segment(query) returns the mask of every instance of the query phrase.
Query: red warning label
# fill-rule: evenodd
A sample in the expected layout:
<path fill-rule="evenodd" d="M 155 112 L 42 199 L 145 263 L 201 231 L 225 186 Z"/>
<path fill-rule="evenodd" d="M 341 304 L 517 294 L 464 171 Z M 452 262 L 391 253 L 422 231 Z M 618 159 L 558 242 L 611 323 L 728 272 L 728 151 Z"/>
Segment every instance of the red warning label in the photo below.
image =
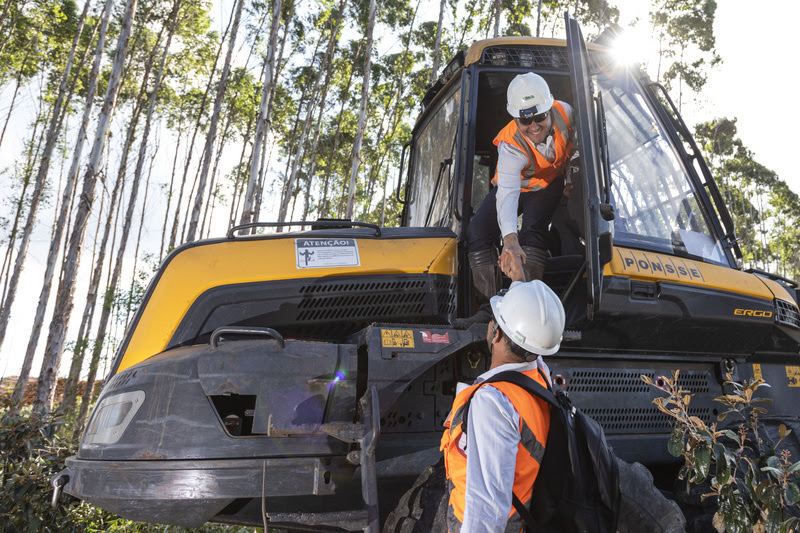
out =
<path fill-rule="evenodd" d="M 440 334 L 436 333 L 432 333 L 428 331 L 421 331 L 423 343 L 450 343 L 449 337 L 449 333 Z"/>

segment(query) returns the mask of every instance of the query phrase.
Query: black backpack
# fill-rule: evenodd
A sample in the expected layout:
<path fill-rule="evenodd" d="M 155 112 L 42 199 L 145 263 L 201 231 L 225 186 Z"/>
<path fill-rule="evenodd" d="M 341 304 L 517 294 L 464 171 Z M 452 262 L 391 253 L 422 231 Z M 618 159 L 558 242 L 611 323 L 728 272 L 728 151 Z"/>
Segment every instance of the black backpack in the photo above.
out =
<path fill-rule="evenodd" d="M 555 394 L 524 374 L 514 371 L 504 371 L 493 376 L 482 383 L 507 382 L 516 385 L 548 403 L 550 407 L 550 425 L 544 454 L 537 477 L 534 483 L 530 509 L 526 509 L 517 496 L 513 494 L 513 505 L 526 524 L 528 532 L 579 533 L 615 533 L 620 505 L 619 474 L 616 458 L 607 444 L 603 430 L 598 423 L 573 406 L 566 393 L 559 391 Z M 476 387 L 464 408 L 462 431 L 467 434 L 468 409 L 472 398 L 478 389 Z"/>

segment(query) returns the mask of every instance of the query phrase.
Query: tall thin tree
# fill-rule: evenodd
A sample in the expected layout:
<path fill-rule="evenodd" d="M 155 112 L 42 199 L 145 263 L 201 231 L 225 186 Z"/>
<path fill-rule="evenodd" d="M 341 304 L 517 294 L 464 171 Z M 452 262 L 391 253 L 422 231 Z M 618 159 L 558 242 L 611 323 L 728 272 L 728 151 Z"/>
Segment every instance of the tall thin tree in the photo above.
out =
<path fill-rule="evenodd" d="M 366 39 L 360 111 L 356 136 L 353 147 L 351 168 L 346 211 L 346 218 L 352 219 L 354 210 L 356 187 L 359 167 L 361 160 L 361 149 L 366 121 L 366 114 L 370 88 L 371 59 L 376 10 L 376 0 L 370 0 L 369 15 Z"/>
<path fill-rule="evenodd" d="M 229 75 L 231 62 L 243 6 L 245 0 L 237 0 L 233 26 L 231 32 L 229 45 L 218 89 L 213 112 L 208 128 L 204 157 L 202 164 L 199 183 L 196 197 L 191 213 L 191 217 L 186 237 L 187 242 L 194 241 L 205 191 L 208 174 L 213 153 L 213 146 L 215 139 L 217 126 Z"/>
<path fill-rule="evenodd" d="M 74 293 L 82 246 L 94 195 L 95 186 L 99 173 L 108 132 L 108 126 L 115 110 L 123 68 L 125 63 L 133 18 L 138 0 L 127 0 L 124 12 L 113 63 L 88 165 L 84 177 L 81 195 L 71 235 L 66 259 L 62 267 L 61 276 L 38 383 L 34 403 L 34 410 L 51 410 L 57 374 L 73 304 Z"/>

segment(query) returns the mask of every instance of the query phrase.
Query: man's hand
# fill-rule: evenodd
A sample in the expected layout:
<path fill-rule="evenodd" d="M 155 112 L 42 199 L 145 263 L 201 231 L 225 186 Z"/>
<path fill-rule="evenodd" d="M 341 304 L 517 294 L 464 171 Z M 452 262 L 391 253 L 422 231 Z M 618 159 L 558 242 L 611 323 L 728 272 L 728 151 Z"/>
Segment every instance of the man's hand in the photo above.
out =
<path fill-rule="evenodd" d="M 525 281 L 522 266 L 526 261 L 526 256 L 518 241 L 518 237 L 516 233 L 511 233 L 503 237 L 503 250 L 499 258 L 498 263 L 502 271 L 514 281 Z"/>
<path fill-rule="evenodd" d="M 523 282 L 527 281 L 523 269 L 522 262 L 519 257 L 508 252 L 507 256 L 507 260 L 503 263 L 503 256 L 498 260 L 501 269 L 512 281 L 518 281 Z M 503 255 L 506 255 L 505 251 Z"/>

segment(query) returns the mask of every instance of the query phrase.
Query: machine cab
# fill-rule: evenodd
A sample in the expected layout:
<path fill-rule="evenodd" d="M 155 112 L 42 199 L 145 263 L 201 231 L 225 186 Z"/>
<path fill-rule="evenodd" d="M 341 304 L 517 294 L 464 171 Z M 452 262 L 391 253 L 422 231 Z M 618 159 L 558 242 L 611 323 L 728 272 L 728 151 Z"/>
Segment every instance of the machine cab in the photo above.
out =
<path fill-rule="evenodd" d="M 544 279 L 564 300 L 569 328 L 588 331 L 631 316 L 641 325 L 650 316 L 690 319 L 696 314 L 692 307 L 711 292 L 719 304 L 712 321 L 736 324 L 735 309 L 773 308 L 774 297 L 794 304 L 793 295 L 778 283 L 739 272 L 736 257 L 741 257 L 734 234 L 732 220 L 713 179 L 691 135 L 663 87 L 648 80 L 637 67 L 618 64 L 602 46 L 587 49 L 576 21 L 567 16 L 567 40 L 504 37 L 477 42 L 450 62 L 435 85 L 427 91 L 411 140 L 404 191 L 397 191 L 403 204 L 402 226 L 449 227 L 459 238 L 459 316 L 469 316 L 474 309 L 466 250 L 466 231 L 470 220 L 490 188 L 497 163 L 497 150 L 492 140 L 511 119 L 506 110 L 506 88 L 517 74 L 533 71 L 545 78 L 555 98 L 569 103 L 575 111 L 580 167 L 579 179 L 554 216 L 550 230 L 549 257 Z M 640 346 L 652 344 L 653 334 L 637 325 L 637 339 L 615 337 L 612 342 Z M 658 325 L 659 332 L 680 335 L 681 327 Z M 754 324 L 769 330 L 772 320 Z"/>

